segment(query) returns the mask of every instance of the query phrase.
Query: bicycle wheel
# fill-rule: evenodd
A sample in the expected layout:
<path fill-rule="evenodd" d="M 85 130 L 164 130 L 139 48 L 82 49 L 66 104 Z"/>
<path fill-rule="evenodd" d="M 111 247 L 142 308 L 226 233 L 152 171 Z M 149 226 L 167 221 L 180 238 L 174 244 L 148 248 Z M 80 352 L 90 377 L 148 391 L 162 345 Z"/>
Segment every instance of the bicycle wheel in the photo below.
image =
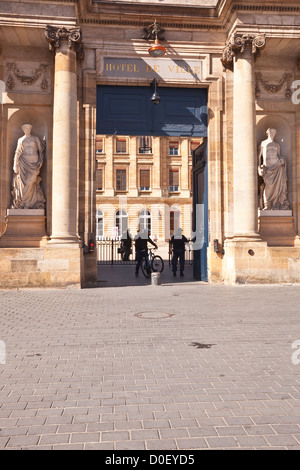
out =
<path fill-rule="evenodd" d="M 158 255 L 157 255 L 153 257 L 152 262 L 152 269 L 154 272 L 158 272 L 161 273 L 163 271 L 164 267 L 164 262 L 162 258 Z"/>
<path fill-rule="evenodd" d="M 151 269 L 150 271 L 149 265 L 147 259 L 143 259 L 141 266 L 141 270 L 143 274 L 146 278 L 150 278 L 151 274 Z"/>

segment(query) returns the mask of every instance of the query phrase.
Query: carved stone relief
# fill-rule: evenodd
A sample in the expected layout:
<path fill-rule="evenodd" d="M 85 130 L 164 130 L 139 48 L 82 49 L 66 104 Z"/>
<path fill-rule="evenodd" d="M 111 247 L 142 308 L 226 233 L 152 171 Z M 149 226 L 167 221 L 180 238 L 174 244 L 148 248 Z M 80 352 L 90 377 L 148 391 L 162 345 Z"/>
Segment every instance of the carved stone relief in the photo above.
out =
<path fill-rule="evenodd" d="M 50 74 L 49 65 L 41 63 L 37 64 L 19 61 L 17 62 L 7 62 L 5 69 L 5 79 L 7 90 L 16 92 L 39 93 L 50 93 L 51 89 Z"/>
<path fill-rule="evenodd" d="M 290 73 L 284 73 L 279 80 L 274 80 L 274 78 L 269 80 L 263 76 L 262 72 L 256 72 L 255 77 L 256 81 L 255 85 L 256 97 L 259 98 L 263 94 L 275 95 L 275 94 L 279 95 L 283 95 L 287 99 L 291 99 L 292 93 L 293 93 L 291 88 L 293 80 L 293 75 Z"/>

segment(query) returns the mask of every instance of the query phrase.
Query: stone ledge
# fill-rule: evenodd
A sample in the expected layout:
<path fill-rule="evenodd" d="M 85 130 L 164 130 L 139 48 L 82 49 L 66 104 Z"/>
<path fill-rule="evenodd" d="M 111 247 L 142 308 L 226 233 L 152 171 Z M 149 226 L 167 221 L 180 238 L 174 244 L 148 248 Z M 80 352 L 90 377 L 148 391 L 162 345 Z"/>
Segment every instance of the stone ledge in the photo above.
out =
<path fill-rule="evenodd" d="M 34 216 L 32 217 L 39 216 L 44 216 L 45 214 L 45 213 L 44 209 L 7 209 L 7 216 L 25 216 L 23 217 L 30 216 Z"/>
<path fill-rule="evenodd" d="M 258 216 L 261 217 L 292 217 L 292 210 L 259 210 L 258 212 Z"/>

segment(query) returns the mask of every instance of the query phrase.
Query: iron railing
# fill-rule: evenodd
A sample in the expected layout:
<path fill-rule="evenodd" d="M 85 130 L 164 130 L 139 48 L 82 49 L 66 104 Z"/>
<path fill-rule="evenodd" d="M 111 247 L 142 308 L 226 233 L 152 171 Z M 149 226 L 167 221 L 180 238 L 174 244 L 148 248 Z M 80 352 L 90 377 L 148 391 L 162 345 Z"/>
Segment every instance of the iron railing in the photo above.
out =
<path fill-rule="evenodd" d="M 185 265 L 192 265 L 193 263 L 193 256 L 191 248 L 187 249 L 186 247 L 185 254 Z M 169 240 L 169 248 L 168 252 L 169 260 L 169 266 L 171 266 L 172 262 L 173 251 L 172 250 L 172 246 Z"/>
<path fill-rule="evenodd" d="M 104 240 L 99 240 L 96 242 L 97 252 L 97 259 L 99 264 L 115 265 L 126 264 L 135 264 L 135 248 L 134 243 L 132 243 L 131 252 L 129 256 L 129 260 L 125 262 L 122 258 L 122 255 L 120 251 L 121 245 L 121 240 L 112 238 L 113 239 L 107 238 Z"/>
<path fill-rule="evenodd" d="M 120 251 L 121 245 L 121 240 L 113 238 L 107 238 L 104 240 L 98 240 L 96 243 L 98 264 L 109 265 L 120 265 L 127 264 L 131 265 L 136 263 L 135 256 L 135 246 L 134 242 L 132 243 L 131 252 L 129 256 L 129 260 L 125 262 L 122 258 L 122 255 Z M 192 250 L 186 250 L 185 255 L 185 264 L 189 265 L 193 264 L 193 257 Z M 169 245 L 168 257 L 169 259 L 169 265 L 171 265 L 172 255 L 172 251 L 170 243 Z"/>

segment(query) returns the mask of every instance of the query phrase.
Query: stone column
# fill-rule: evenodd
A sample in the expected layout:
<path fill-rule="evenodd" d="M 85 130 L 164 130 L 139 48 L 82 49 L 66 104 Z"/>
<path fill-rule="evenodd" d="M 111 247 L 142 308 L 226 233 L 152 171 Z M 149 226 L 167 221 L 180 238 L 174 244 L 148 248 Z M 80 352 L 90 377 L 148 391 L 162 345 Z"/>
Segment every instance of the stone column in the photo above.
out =
<path fill-rule="evenodd" d="M 81 52 L 81 32 L 79 27 L 70 29 L 47 26 L 45 33 L 50 49 L 55 52 L 54 93 L 53 116 L 53 148 L 52 203 L 52 228 L 51 243 L 79 243 L 77 217 L 78 210 L 77 169 L 77 78 L 76 65 L 77 54 Z"/>
<path fill-rule="evenodd" d="M 265 43 L 265 39 L 264 35 L 249 35 L 235 34 L 226 45 L 224 50 L 222 62 L 225 67 L 233 67 L 234 76 L 233 113 L 233 174 L 234 196 L 234 239 L 249 240 L 259 239 L 257 216 L 257 156 L 255 106 L 254 57 L 258 50 L 263 47 Z"/>

